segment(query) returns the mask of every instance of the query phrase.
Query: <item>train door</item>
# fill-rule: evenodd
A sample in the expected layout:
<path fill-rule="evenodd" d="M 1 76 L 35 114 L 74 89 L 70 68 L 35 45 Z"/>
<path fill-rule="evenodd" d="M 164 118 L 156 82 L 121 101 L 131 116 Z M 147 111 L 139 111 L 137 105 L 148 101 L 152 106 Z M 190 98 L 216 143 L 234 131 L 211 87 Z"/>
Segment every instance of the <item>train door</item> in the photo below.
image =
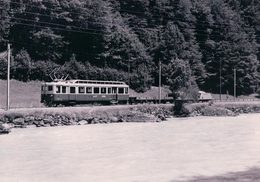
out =
<path fill-rule="evenodd" d="M 43 85 L 42 83 L 41 89 L 41 93 L 42 95 L 46 95 L 47 86 L 45 82 Z"/>
<path fill-rule="evenodd" d="M 76 87 L 69 87 L 69 101 L 76 101 Z"/>
<path fill-rule="evenodd" d="M 112 87 L 112 96 L 113 100 L 118 101 L 117 87 Z"/>

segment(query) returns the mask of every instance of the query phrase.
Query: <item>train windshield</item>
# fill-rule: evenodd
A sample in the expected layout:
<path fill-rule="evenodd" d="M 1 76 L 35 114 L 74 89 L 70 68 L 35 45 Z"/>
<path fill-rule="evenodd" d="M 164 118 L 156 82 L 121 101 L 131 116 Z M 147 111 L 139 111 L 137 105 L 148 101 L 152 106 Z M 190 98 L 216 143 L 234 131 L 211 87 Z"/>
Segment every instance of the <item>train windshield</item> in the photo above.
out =
<path fill-rule="evenodd" d="M 50 91 L 54 90 L 53 89 L 53 87 L 54 86 L 51 85 L 47 86 L 47 90 Z"/>

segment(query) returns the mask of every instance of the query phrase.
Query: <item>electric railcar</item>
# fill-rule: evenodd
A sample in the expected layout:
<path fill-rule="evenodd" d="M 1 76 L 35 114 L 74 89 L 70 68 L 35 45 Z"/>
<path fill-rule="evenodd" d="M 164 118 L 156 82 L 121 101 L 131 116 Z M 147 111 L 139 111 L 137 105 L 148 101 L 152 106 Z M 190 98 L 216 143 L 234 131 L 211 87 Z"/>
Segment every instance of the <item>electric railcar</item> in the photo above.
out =
<path fill-rule="evenodd" d="M 98 103 L 103 104 L 110 104 L 117 103 L 124 104 L 128 102 L 129 98 L 129 87 L 126 83 L 118 81 L 108 81 L 86 80 L 54 80 L 56 81 L 43 83 L 41 87 L 41 102 L 49 106 L 57 105 L 61 104 L 62 105 L 88 104 Z"/>

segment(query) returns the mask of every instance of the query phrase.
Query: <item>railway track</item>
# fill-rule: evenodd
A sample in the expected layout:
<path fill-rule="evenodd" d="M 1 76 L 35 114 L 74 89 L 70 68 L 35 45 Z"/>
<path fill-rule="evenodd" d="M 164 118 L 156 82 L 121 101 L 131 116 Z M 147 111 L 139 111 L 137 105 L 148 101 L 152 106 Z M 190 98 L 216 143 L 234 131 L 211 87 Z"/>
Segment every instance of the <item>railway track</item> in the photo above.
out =
<path fill-rule="evenodd" d="M 82 105 L 67 106 L 63 106 L 49 107 L 45 106 L 41 107 L 12 107 L 11 105 L 11 110 L 20 109 L 46 109 L 63 108 L 94 108 L 102 107 L 100 108 L 111 107 L 126 107 L 129 105 L 119 105 L 121 104 L 115 105 L 96 105 L 84 104 L 80 104 Z M 227 104 L 260 104 L 260 99 L 238 99 L 236 100 L 214 100 L 213 103 L 224 105 Z M 159 104 L 154 102 L 150 101 L 152 102 L 144 102 L 137 104 L 128 104 L 132 106 L 143 104 Z M 4 111 L 6 109 L 3 107 L 1 107 L 0 110 Z M 172 103 L 161 103 L 164 104 L 174 104 Z M 147 99 L 143 99 L 143 101 L 147 101 Z"/>

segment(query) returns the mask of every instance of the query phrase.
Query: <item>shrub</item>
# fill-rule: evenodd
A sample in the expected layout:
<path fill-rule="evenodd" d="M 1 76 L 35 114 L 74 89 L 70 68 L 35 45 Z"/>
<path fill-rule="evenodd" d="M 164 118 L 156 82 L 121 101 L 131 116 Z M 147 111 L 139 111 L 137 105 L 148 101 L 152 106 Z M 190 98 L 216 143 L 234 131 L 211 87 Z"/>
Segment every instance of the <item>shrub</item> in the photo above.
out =
<path fill-rule="evenodd" d="M 174 104 L 174 115 L 178 117 L 186 117 L 190 115 L 190 111 L 185 107 L 185 104 L 183 100 L 176 100 Z"/>
<path fill-rule="evenodd" d="M 50 78 L 49 74 L 57 67 L 58 67 L 58 65 L 50 61 L 36 61 L 38 62 L 34 62 L 32 66 L 31 75 L 31 80 L 46 80 L 44 81 L 50 80 Z"/>
<path fill-rule="evenodd" d="M 6 79 L 7 77 L 7 62 L 4 58 L 0 58 L 0 79 Z"/>
<path fill-rule="evenodd" d="M 236 114 L 232 111 L 222 106 L 222 107 L 214 105 L 207 104 L 195 103 L 193 104 L 189 104 L 185 105 L 185 108 L 186 110 L 189 114 L 189 116 L 235 116 Z"/>
<path fill-rule="evenodd" d="M 30 57 L 30 56 L 26 50 L 22 49 L 16 54 L 14 59 L 14 63 L 12 67 L 14 73 L 13 73 L 15 78 L 22 81 L 26 81 L 30 80 L 30 76 L 32 67 L 32 61 Z"/>

